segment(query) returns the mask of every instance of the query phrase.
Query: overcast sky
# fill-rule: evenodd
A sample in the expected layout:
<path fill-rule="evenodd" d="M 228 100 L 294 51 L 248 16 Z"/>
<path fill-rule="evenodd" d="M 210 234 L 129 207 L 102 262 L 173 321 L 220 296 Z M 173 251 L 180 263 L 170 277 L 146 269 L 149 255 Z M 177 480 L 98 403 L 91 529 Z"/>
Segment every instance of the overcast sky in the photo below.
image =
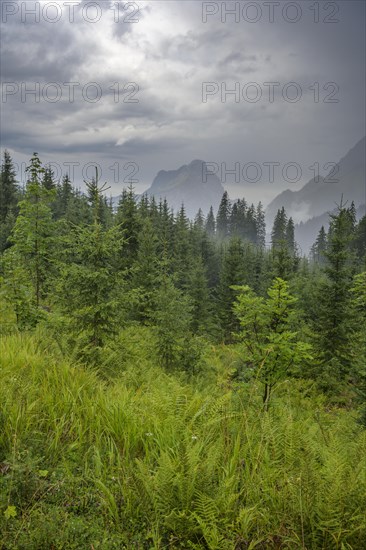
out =
<path fill-rule="evenodd" d="M 66 173 L 68 163 L 80 163 L 73 171 L 76 185 L 82 182 L 81 167 L 97 161 L 103 169 L 102 178 L 110 183 L 115 196 L 133 174 L 137 193 L 149 187 L 158 170 L 176 168 L 198 158 L 215 164 L 219 176 L 232 197 L 243 196 L 266 203 L 284 188 L 296 189 L 311 178 L 318 162 L 322 175 L 325 163 L 338 161 L 365 133 L 365 5 L 364 1 L 313 2 L 214 2 L 157 0 L 131 3 L 121 2 L 117 13 L 117 2 L 102 1 L 44 2 L 2 2 L 1 66 L 2 70 L 2 122 L 1 147 L 9 149 L 20 167 L 36 150 L 44 162 L 58 163 Z M 222 172 L 222 163 L 227 169 L 240 168 L 240 182 Z M 297 163 L 303 172 L 299 180 L 295 168 L 287 163 Z M 272 167 L 274 183 L 268 180 L 272 161 L 280 164 Z M 236 3 L 239 11 L 231 16 L 224 9 L 234 8 Z M 236 87 L 237 95 L 224 92 Z"/>

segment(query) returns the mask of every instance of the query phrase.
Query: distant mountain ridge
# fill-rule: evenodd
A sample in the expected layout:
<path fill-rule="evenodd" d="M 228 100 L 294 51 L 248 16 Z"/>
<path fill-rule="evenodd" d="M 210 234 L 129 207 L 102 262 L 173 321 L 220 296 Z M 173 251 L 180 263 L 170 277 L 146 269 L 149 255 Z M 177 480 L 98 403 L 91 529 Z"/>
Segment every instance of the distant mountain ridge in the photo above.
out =
<path fill-rule="evenodd" d="M 326 211 L 331 210 L 339 203 L 342 196 L 345 201 L 354 201 L 357 206 L 366 202 L 366 178 L 365 174 L 366 138 L 364 136 L 338 163 L 338 172 L 332 168 L 326 177 L 313 178 L 303 187 L 297 191 L 286 190 L 281 193 L 268 205 L 266 212 L 268 219 L 273 219 L 278 209 L 284 206 L 288 215 L 293 217 L 296 223 L 322 214 Z"/>
<path fill-rule="evenodd" d="M 366 202 L 366 137 L 364 137 L 337 163 L 338 170 L 336 172 L 333 167 L 325 178 L 312 179 L 298 191 L 287 190 L 279 194 L 268 206 L 266 210 L 267 227 L 270 228 L 278 209 L 284 207 L 288 215 L 293 217 L 296 224 L 295 229 L 296 240 L 304 253 L 308 252 L 316 237 L 321 225 L 326 225 L 328 218 L 328 212 L 332 212 L 341 201 L 350 205 L 353 200 L 360 213 Z"/>
<path fill-rule="evenodd" d="M 179 169 L 167 171 L 163 170 L 159 171 L 150 188 L 146 190 L 145 194 L 156 199 L 166 199 L 169 205 L 177 211 L 184 204 L 185 210 L 188 217 L 193 218 L 200 207 L 205 214 L 207 214 L 211 205 L 216 213 L 223 194 L 225 190 L 224 189 L 219 178 L 212 172 L 208 168 L 207 164 L 201 160 L 193 160 L 190 164 L 181 166 Z"/>
<path fill-rule="evenodd" d="M 307 254 L 314 243 L 321 227 L 324 226 L 325 230 L 328 231 L 330 214 L 336 213 L 337 209 L 335 208 L 328 211 L 319 216 L 313 217 L 305 222 L 301 222 L 295 226 L 295 230 L 296 240 L 300 247 L 300 253 Z M 366 213 L 366 204 L 361 204 L 356 210 L 356 216 L 357 220 L 361 219 Z M 347 206 L 351 205 L 348 201 Z"/>

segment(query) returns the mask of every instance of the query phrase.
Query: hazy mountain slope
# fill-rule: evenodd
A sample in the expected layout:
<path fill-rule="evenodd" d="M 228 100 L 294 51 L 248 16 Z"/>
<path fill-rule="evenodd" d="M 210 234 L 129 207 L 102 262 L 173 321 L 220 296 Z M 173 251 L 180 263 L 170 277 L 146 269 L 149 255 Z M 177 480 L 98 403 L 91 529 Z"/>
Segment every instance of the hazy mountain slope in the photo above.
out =
<path fill-rule="evenodd" d="M 147 195 L 154 196 L 157 200 L 166 198 L 170 206 L 177 210 L 184 203 L 187 215 L 192 219 L 200 207 L 206 214 L 212 204 L 215 212 L 216 212 L 223 193 L 224 189 L 218 177 L 207 169 L 206 162 L 199 160 L 194 160 L 188 165 L 184 165 L 176 170 L 167 171 L 163 170 L 158 173 L 151 186 L 146 192 Z"/>
<path fill-rule="evenodd" d="M 327 231 L 329 224 L 329 214 L 337 212 L 335 208 L 330 211 L 326 212 L 319 216 L 314 217 L 304 222 L 299 223 L 295 227 L 295 234 L 296 240 L 300 248 L 300 252 L 307 254 L 314 243 L 321 227 L 323 225 Z M 365 204 L 358 206 L 357 213 L 357 219 L 359 219 L 366 214 L 366 205 Z"/>
<path fill-rule="evenodd" d="M 306 221 L 310 218 L 322 215 L 326 211 L 333 210 L 336 205 L 340 203 L 342 195 L 344 201 L 354 201 L 357 206 L 365 203 L 366 197 L 366 179 L 365 172 L 366 138 L 362 138 L 338 163 L 339 170 L 336 174 L 332 169 L 327 176 L 316 181 L 312 179 L 299 191 L 286 190 L 280 194 L 267 206 L 266 213 L 268 222 L 272 222 L 278 209 L 284 206 L 289 216 L 293 217 L 295 222 Z"/>
<path fill-rule="evenodd" d="M 343 198 L 343 202 L 349 205 L 354 200 L 359 216 L 363 215 L 366 201 L 366 139 L 364 136 L 338 163 L 338 171 L 334 172 L 334 167 L 325 178 L 312 179 L 304 187 L 297 191 L 286 190 L 277 196 L 267 207 L 266 214 L 267 227 L 269 231 L 278 209 L 284 206 L 288 215 L 292 217 L 297 224 L 295 228 L 295 237 L 303 253 L 307 254 L 314 241 L 321 226 L 328 227 L 329 212 L 333 211 Z"/>

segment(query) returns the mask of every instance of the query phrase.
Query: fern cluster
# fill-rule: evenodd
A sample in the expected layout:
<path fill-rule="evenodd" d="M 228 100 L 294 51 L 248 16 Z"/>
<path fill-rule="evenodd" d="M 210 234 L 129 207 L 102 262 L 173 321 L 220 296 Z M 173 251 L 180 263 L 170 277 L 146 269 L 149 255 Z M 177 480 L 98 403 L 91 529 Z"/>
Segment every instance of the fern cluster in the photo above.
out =
<path fill-rule="evenodd" d="M 118 374 L 102 379 L 97 373 L 65 362 L 58 350 L 39 335 L 9 335 L 2 338 L 0 353 L 2 360 L 0 466 L 2 548 L 7 550 L 55 548 L 196 549 L 224 550 L 233 549 L 360 549 L 366 546 L 366 482 L 364 458 L 366 454 L 366 432 L 356 423 L 352 413 L 343 409 L 329 409 L 323 396 L 313 392 L 308 382 L 285 381 L 278 389 L 269 411 L 263 411 L 254 382 L 236 387 L 225 373 L 199 385 L 166 373 L 148 359 L 143 328 L 140 357 L 130 355 L 129 364 L 120 364 Z M 222 351 L 213 349 L 210 358 L 213 364 L 223 361 Z M 234 355 L 225 368 L 229 374 Z M 111 349 L 112 360 L 118 361 Z"/>

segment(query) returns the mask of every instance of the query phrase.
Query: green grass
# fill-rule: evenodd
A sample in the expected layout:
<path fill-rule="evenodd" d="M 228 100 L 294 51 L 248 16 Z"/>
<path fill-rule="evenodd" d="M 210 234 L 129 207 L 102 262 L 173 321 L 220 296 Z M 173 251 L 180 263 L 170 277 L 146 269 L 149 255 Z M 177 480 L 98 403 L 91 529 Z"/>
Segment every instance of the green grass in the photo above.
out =
<path fill-rule="evenodd" d="M 356 422 L 352 411 L 329 407 L 325 397 L 316 393 L 308 382 L 290 380 L 281 385 L 267 414 L 261 410 L 260 389 L 255 383 L 232 385 L 228 375 L 238 356 L 231 347 L 207 351 L 207 377 L 201 373 L 198 379 L 186 379 L 175 374 L 169 375 L 156 367 L 148 328 L 123 331 L 120 337 L 120 347 L 112 353 L 104 375 L 63 358 L 56 345 L 49 342 L 44 334 L 5 334 L 0 344 L 1 370 L 0 407 L 0 512 L 1 548 L 8 550 L 93 549 L 248 549 L 362 549 L 366 547 L 366 474 L 365 469 L 366 433 Z"/>

